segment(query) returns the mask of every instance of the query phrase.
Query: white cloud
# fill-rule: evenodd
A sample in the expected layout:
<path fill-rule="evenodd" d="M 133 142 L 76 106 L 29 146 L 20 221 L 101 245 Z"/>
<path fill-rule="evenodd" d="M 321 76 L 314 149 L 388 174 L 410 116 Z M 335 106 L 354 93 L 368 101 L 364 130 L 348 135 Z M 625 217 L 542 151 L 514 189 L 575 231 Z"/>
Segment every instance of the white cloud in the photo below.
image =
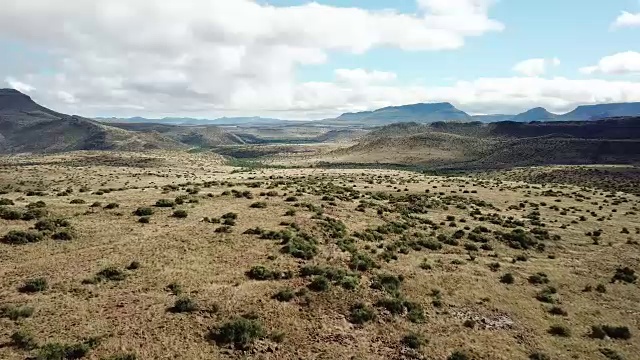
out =
<path fill-rule="evenodd" d="M 560 60 L 557 58 L 549 59 L 539 58 L 535 58 L 522 61 L 518 63 L 513 67 L 513 71 L 517 72 L 523 75 L 532 77 L 544 75 L 549 67 L 554 67 L 560 65 Z"/>
<path fill-rule="evenodd" d="M 395 80 L 397 76 L 394 72 L 375 71 L 368 71 L 364 69 L 359 68 L 357 69 L 338 69 L 334 71 L 337 81 L 347 83 L 356 83 L 363 84 L 387 82 Z"/>
<path fill-rule="evenodd" d="M 609 74 L 621 74 L 640 73 L 640 52 L 628 51 L 604 57 L 599 61 L 597 65 L 589 66 L 581 68 L 580 72 L 584 74 L 592 74 L 596 73 Z"/>
<path fill-rule="evenodd" d="M 613 29 L 625 27 L 640 27 L 640 13 L 631 13 L 624 10 L 616 19 L 611 26 Z"/>
<path fill-rule="evenodd" d="M 77 113 L 122 111 L 128 108 L 142 108 L 147 113 L 167 114 L 173 113 L 284 109 L 295 105 L 296 69 L 300 66 L 326 63 L 334 52 L 362 53 L 374 48 L 391 47 L 409 51 L 434 51 L 460 48 L 468 37 L 502 30 L 503 24 L 489 18 L 490 0 L 455 0 L 456 6 L 436 0 L 420 1 L 417 14 L 406 14 L 391 10 L 379 11 L 322 5 L 314 2 L 299 6 L 277 7 L 251 0 L 10 0 L 4 2 L 0 14 L 0 32 L 5 38 L 47 51 L 56 59 L 55 75 L 33 74 L 28 81 L 38 88 L 37 96 L 48 106 Z M 385 80 L 390 74 L 366 73 L 367 81 Z M 12 74 L 17 78 L 25 78 L 30 74 Z M 53 24 L 50 19 L 64 19 Z"/>
<path fill-rule="evenodd" d="M 24 93 L 29 93 L 36 89 L 32 86 L 23 82 L 19 81 L 12 77 L 8 77 L 5 79 L 5 83 L 9 85 L 9 87 L 15 89 Z"/>

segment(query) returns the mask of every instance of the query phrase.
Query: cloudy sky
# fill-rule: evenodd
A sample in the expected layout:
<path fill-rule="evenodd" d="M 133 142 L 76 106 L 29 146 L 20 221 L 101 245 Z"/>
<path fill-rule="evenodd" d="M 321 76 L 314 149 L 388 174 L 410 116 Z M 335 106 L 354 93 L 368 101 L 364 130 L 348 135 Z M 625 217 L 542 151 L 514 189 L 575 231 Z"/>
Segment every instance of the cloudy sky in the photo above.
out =
<path fill-rule="evenodd" d="M 410 103 L 448 101 L 471 114 L 516 113 L 540 105 L 554 112 L 564 112 L 585 103 L 640 101 L 640 0 L 316 0 L 75 0 L 1 0 L 0 21 L 0 82 L 29 94 L 37 102 L 59 111 L 87 116 L 206 117 L 255 115 L 293 119 L 329 118 L 347 111 L 357 111 Z"/>

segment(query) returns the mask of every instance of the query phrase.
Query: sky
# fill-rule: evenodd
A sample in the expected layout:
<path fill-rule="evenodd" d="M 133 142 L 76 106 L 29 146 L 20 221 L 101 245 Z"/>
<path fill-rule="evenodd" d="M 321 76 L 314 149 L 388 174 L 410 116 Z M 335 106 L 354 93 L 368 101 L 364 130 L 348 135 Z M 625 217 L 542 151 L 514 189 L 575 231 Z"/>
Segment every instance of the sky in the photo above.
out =
<path fill-rule="evenodd" d="M 317 119 L 335 117 L 341 113 L 423 102 L 449 102 L 471 114 L 515 114 L 540 105 L 555 113 L 567 112 L 579 105 L 598 103 L 640 101 L 640 0 L 315 0 L 49 0 L 2 0 L 0 15 L 0 87 L 15 88 L 55 111 L 91 117 L 185 117 L 258 116 L 291 119 Z"/>

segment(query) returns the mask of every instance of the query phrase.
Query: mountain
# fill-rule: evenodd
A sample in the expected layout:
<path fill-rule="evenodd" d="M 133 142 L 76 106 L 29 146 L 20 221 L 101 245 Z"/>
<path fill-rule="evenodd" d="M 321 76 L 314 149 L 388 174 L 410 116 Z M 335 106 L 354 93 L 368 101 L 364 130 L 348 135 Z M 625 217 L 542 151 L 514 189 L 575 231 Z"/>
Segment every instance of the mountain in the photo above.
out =
<path fill-rule="evenodd" d="M 376 110 L 352 113 L 345 113 L 334 119 L 327 119 L 316 122 L 319 123 L 337 125 L 352 125 L 375 126 L 401 122 L 406 122 L 429 123 L 439 121 L 467 121 L 471 120 L 471 116 L 464 112 L 459 110 L 449 103 L 421 103 L 417 104 L 387 107 Z"/>
<path fill-rule="evenodd" d="M 640 102 L 633 102 L 631 103 L 613 103 L 607 104 L 585 105 L 577 107 L 576 109 L 568 113 L 556 117 L 555 121 L 577 121 L 594 120 L 612 117 L 637 116 L 640 116 Z"/>
<path fill-rule="evenodd" d="M 545 109 L 541 107 L 537 107 L 527 111 L 514 116 L 509 121 L 521 122 L 544 121 L 549 121 L 554 119 L 558 116 L 549 112 Z"/>
<path fill-rule="evenodd" d="M 152 119 L 140 117 L 132 117 L 130 118 L 96 118 L 96 120 L 104 123 L 133 124 L 145 123 L 154 124 L 185 125 L 207 125 L 230 126 L 284 126 L 304 123 L 304 121 L 288 120 L 284 120 L 272 118 L 252 117 L 225 117 L 214 119 L 200 119 L 184 117 L 167 117 L 159 119 Z"/>
<path fill-rule="evenodd" d="M 230 145 L 243 144 L 246 142 L 236 135 L 230 133 L 219 127 L 210 125 L 198 126 L 185 126 L 165 124 L 145 123 L 110 123 L 110 126 L 130 131 L 145 133 L 157 133 L 163 136 L 184 144 L 195 147 L 209 147 L 223 145 Z"/>
<path fill-rule="evenodd" d="M 185 148 L 185 145 L 155 133 L 136 133 L 108 126 L 86 118 L 62 114 L 46 108 L 36 103 L 28 96 L 16 90 L 10 89 L 0 89 L 0 153 L 39 152 L 57 152 L 77 150 L 126 150 L 137 151 L 155 149 L 176 149 Z"/>

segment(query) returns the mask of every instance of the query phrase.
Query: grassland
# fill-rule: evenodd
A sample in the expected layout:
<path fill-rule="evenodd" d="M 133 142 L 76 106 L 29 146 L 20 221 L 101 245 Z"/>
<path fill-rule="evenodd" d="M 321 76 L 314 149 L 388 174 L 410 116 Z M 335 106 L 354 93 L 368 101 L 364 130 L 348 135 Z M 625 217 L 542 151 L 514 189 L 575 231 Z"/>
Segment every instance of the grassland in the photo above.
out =
<path fill-rule="evenodd" d="M 154 152 L 148 153 L 80 152 L 46 156 L 16 156 L 0 158 L 0 358 L 183 359 L 259 358 L 264 359 L 636 359 L 640 351 L 640 291 L 637 276 L 640 266 L 640 200 L 627 185 L 619 188 L 606 186 L 613 176 L 593 177 L 593 182 L 566 181 L 566 175 L 549 185 L 533 175 L 559 170 L 554 168 L 454 176 L 434 176 L 400 170 L 233 167 L 213 153 Z M 583 171 L 578 179 L 589 179 L 590 172 Z"/>

